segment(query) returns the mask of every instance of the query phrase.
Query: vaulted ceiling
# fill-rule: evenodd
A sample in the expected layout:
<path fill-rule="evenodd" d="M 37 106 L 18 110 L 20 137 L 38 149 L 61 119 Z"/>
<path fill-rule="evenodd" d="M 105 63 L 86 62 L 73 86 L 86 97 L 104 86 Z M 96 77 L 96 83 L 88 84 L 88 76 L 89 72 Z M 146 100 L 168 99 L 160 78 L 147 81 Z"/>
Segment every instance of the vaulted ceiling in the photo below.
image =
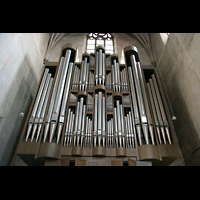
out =
<path fill-rule="evenodd" d="M 125 33 L 127 34 L 135 39 L 139 41 L 146 51 L 151 61 L 152 65 L 156 66 L 155 58 L 153 52 L 151 44 L 150 37 L 148 33 Z M 45 56 L 44 61 L 48 61 L 48 58 L 51 52 L 62 37 L 67 35 L 71 33 L 49 33 L 50 38 L 48 44 Z"/>

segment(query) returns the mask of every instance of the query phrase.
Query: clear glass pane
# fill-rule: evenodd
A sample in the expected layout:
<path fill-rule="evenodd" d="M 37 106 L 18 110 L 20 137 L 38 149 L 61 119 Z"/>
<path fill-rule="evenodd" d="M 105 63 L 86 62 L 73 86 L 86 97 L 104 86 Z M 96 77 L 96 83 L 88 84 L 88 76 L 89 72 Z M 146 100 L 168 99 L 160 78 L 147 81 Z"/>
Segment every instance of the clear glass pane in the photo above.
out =
<path fill-rule="evenodd" d="M 106 48 L 106 50 L 113 50 L 113 46 L 108 45 L 104 48 Z"/>
<path fill-rule="evenodd" d="M 93 43 L 93 45 L 89 45 L 88 43 L 87 48 L 88 49 L 94 49 L 95 47 Z"/>
<path fill-rule="evenodd" d="M 97 40 L 97 46 L 101 45 L 104 46 L 104 41 L 102 40 Z"/>
<path fill-rule="evenodd" d="M 111 40 L 105 40 L 105 44 L 108 45 L 113 45 L 113 41 Z"/>
<path fill-rule="evenodd" d="M 88 39 L 87 44 L 95 44 L 95 40 L 93 39 L 94 40 Z"/>

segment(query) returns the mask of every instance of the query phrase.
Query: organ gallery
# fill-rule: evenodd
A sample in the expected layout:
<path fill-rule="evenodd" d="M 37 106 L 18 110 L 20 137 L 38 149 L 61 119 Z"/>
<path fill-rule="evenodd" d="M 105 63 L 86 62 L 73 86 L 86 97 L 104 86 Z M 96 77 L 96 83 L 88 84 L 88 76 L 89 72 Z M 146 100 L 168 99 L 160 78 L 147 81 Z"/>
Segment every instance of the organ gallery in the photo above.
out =
<path fill-rule="evenodd" d="M 140 54 L 136 46 L 126 46 L 124 49 L 125 64 L 120 64 L 118 55 L 106 53 L 103 46 L 96 46 L 94 53 L 83 53 L 81 62 L 75 62 L 77 54 L 77 47 L 69 42 L 60 49 L 60 56 L 58 62 L 46 62 L 41 78 L 22 131 L 17 151 L 17 155 L 23 160 L 30 165 L 51 165 L 51 163 L 55 163 L 60 166 L 69 166 L 71 161 L 75 162 L 75 165 L 115 165 L 123 165 L 124 160 L 129 162 L 129 165 L 137 165 L 137 161 L 144 161 L 153 165 L 168 165 L 179 158 L 171 121 L 157 69 L 151 65 L 147 66 L 143 66 L 140 61 Z"/>

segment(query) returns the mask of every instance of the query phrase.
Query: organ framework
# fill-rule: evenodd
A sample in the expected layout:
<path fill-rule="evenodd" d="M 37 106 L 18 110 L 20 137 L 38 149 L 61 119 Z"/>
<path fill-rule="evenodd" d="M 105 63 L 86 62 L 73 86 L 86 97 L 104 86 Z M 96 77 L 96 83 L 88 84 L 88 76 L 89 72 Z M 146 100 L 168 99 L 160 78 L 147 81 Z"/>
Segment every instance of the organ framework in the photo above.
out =
<path fill-rule="evenodd" d="M 61 160 L 75 156 L 90 157 L 108 157 L 112 158 L 123 157 L 134 158 L 137 160 L 143 160 L 152 161 L 153 165 L 168 165 L 179 157 L 174 137 L 172 126 L 164 99 L 164 97 L 156 68 L 149 66 L 141 66 L 139 54 L 137 48 L 133 46 L 124 47 L 125 61 L 125 66 L 119 63 L 117 54 L 106 54 L 103 46 L 96 46 L 95 53 L 90 54 L 86 53 L 82 54 L 82 59 L 81 63 L 75 63 L 77 48 L 72 44 L 66 44 L 62 49 L 58 63 L 46 63 L 45 68 L 34 99 L 30 108 L 18 146 L 17 153 L 25 162 L 31 165 L 39 164 L 43 165 L 48 158 Z"/>

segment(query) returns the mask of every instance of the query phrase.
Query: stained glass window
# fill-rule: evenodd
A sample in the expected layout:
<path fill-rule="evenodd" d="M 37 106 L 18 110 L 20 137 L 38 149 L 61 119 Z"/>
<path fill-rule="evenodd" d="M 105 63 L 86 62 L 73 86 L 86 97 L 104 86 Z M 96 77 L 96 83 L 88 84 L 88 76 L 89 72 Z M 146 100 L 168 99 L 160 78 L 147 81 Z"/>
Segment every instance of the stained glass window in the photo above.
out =
<path fill-rule="evenodd" d="M 105 49 L 105 53 L 108 53 L 113 54 L 114 53 L 113 36 L 109 33 L 89 33 L 87 37 L 87 41 L 86 50 L 87 53 L 94 53 L 95 51 L 95 47 L 100 45 L 104 46 Z"/>

